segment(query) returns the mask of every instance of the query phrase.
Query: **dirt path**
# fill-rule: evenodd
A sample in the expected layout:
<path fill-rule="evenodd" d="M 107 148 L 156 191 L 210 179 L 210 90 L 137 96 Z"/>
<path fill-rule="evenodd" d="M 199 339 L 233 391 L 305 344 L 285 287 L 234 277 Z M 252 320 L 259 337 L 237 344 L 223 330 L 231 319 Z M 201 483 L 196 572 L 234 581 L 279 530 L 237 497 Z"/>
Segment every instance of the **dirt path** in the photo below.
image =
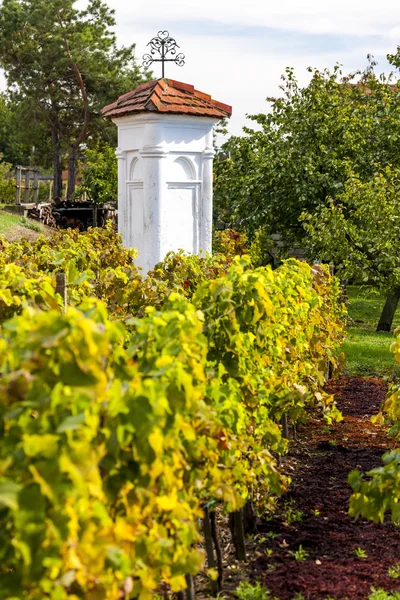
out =
<path fill-rule="evenodd" d="M 377 412 L 386 390 L 380 380 L 350 379 L 342 378 L 331 385 L 345 420 L 329 427 L 330 431 L 320 422 L 311 422 L 300 435 L 300 444 L 292 448 L 285 466 L 293 481 L 286 495 L 279 503 L 285 508 L 281 516 L 259 523 L 258 552 L 250 561 L 251 578 L 259 579 L 280 600 L 291 600 L 301 593 L 305 599 L 320 600 L 324 599 L 351 600 L 367 598 L 372 587 L 400 591 L 400 580 L 388 576 L 388 568 L 400 562 L 400 529 L 389 523 L 377 525 L 361 520 L 355 522 L 347 514 L 350 489 L 347 483 L 348 472 L 356 468 L 366 471 L 380 464 L 380 457 L 390 446 L 384 431 L 370 424 L 370 416 Z M 293 553 L 301 547 L 309 554 L 304 561 L 295 560 Z M 368 557 L 359 559 L 353 552 L 358 548 L 363 549 Z"/>

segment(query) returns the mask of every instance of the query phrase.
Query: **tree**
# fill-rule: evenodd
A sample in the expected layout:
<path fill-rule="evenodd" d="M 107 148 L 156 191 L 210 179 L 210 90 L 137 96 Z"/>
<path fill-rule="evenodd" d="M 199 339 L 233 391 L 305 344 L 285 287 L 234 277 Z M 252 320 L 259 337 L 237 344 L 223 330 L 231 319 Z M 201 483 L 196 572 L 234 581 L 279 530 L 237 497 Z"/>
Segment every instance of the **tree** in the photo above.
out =
<path fill-rule="evenodd" d="M 49 139 L 45 124 L 36 118 L 37 110 L 32 112 L 29 100 L 23 97 L 20 101 L 10 98 L 7 93 L 0 93 L 0 151 L 3 155 L 5 160 L 13 165 L 38 166 L 46 170 L 52 169 L 52 160 L 51 147 L 49 147 Z"/>
<path fill-rule="evenodd" d="M 6 161 L 14 165 L 21 164 L 29 164 L 30 147 L 28 142 L 21 134 L 21 130 L 20 113 L 18 105 L 10 101 L 5 93 L 0 93 L 0 152 Z"/>
<path fill-rule="evenodd" d="M 394 170 L 389 166 L 382 170 L 378 170 L 369 181 L 363 182 L 357 174 L 350 173 L 342 193 L 333 198 L 328 198 L 327 203 L 313 213 L 303 214 L 307 235 L 306 240 L 311 256 L 335 263 L 339 277 L 370 284 L 388 291 L 388 296 L 377 329 L 379 331 L 390 331 L 400 295 L 400 255 L 399 251 L 400 231 L 400 169 Z"/>
<path fill-rule="evenodd" d="M 283 78 L 281 98 L 270 98 L 271 108 L 269 113 L 249 116 L 261 129 L 244 128 L 245 135 L 230 138 L 223 148 L 228 158 L 216 162 L 215 193 L 216 204 L 224 207 L 231 215 L 231 224 L 239 224 L 251 237 L 260 226 L 270 233 L 279 233 L 288 244 L 302 239 L 305 233 L 298 219 L 303 211 L 313 213 L 331 198 L 344 191 L 350 167 L 363 181 L 368 181 L 374 174 L 375 164 L 400 166 L 400 155 L 398 151 L 400 136 L 400 90 L 391 80 L 379 79 L 373 73 L 374 62 L 363 72 L 344 77 L 338 65 L 331 71 L 311 70 L 311 81 L 307 87 L 301 88 L 292 69 L 287 69 Z"/>
<path fill-rule="evenodd" d="M 0 64 L 5 70 L 10 93 L 13 98 L 24 101 L 26 112 L 34 122 L 45 128 L 51 147 L 54 172 L 54 196 L 60 196 L 62 191 L 61 177 L 63 157 L 68 155 L 68 197 L 74 194 L 76 165 L 82 147 L 110 130 L 109 124 L 103 123 L 100 116 L 101 108 L 148 77 L 148 73 L 141 73 L 134 60 L 134 45 L 118 49 L 113 28 L 115 24 L 114 11 L 109 9 L 103 0 L 89 0 L 85 9 L 76 9 L 77 0 L 3 0 L 0 10 Z"/>
<path fill-rule="evenodd" d="M 98 203 L 116 202 L 118 192 L 118 171 L 117 160 L 114 147 L 104 144 L 87 150 L 81 174 L 82 182 L 79 188 L 79 193 L 86 192 L 89 198 Z"/>
<path fill-rule="evenodd" d="M 3 161 L 3 156 L 0 152 L 0 202 L 8 204 L 11 204 L 15 202 L 16 189 L 15 186 L 15 181 L 12 177 L 11 164 Z"/>

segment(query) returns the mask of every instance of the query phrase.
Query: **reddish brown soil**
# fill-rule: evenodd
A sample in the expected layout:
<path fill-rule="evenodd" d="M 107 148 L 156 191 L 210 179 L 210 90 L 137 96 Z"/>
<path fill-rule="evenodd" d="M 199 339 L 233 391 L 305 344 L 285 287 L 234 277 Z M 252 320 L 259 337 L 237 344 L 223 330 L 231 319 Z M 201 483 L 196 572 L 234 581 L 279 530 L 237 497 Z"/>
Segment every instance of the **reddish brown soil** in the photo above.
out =
<path fill-rule="evenodd" d="M 388 577 L 388 567 L 400 563 L 400 529 L 388 522 L 378 525 L 362 520 L 355 521 L 348 516 L 348 504 L 351 490 L 347 483 L 347 476 L 352 469 L 366 471 L 381 464 L 381 455 L 391 447 L 392 442 L 387 439 L 385 430 L 371 425 L 370 416 L 377 412 L 386 392 L 384 384 L 379 380 L 355 378 L 342 378 L 331 385 L 331 391 L 335 393 L 337 403 L 344 416 L 344 421 L 330 426 L 330 432 L 320 421 L 312 420 L 300 434 L 299 444 L 293 445 L 284 468 L 292 478 L 287 494 L 280 502 L 281 506 L 291 501 L 294 509 L 304 513 L 300 521 L 288 524 L 287 513 L 259 523 L 258 547 L 249 564 L 250 577 L 261 581 L 279 600 L 291 600 L 300 592 L 305 599 L 320 600 L 330 598 L 337 600 L 354 600 L 368 598 L 371 588 L 382 588 L 388 591 L 400 591 L 400 580 Z M 289 553 L 298 550 L 300 544 L 309 556 L 302 562 L 298 561 Z M 358 547 L 365 550 L 368 558 L 359 558 L 353 553 Z M 267 557 L 267 548 L 273 553 Z"/>

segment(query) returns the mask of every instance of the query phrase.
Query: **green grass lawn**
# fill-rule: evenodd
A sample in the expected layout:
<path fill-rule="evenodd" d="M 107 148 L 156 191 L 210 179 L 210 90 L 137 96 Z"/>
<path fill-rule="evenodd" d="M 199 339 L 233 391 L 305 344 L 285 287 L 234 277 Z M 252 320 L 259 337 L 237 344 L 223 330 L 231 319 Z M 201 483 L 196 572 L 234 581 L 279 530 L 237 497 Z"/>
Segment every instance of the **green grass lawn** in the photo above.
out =
<path fill-rule="evenodd" d="M 38 223 L 30 219 L 28 219 L 20 215 L 9 213 L 0 209 L 0 234 L 3 234 L 7 232 L 13 227 L 17 225 L 39 232 L 43 231 L 43 227 Z"/>
<path fill-rule="evenodd" d="M 393 333 L 375 332 L 385 298 L 368 288 L 349 286 L 347 291 L 349 300 L 348 304 L 349 320 L 347 331 L 347 337 L 342 349 L 346 355 L 346 366 L 344 372 L 349 375 L 374 376 L 379 376 L 391 375 L 400 371 L 390 351 L 390 345 L 393 340 Z M 400 309 L 398 309 L 395 316 L 393 330 L 400 325 Z"/>

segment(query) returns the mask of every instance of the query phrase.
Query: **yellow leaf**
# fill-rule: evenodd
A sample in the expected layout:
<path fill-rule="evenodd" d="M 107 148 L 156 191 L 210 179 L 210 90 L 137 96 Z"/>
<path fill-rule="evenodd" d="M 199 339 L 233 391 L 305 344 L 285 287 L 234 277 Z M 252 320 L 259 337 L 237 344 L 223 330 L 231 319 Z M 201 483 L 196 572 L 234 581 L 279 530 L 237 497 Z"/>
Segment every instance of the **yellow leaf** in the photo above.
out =
<path fill-rule="evenodd" d="M 370 418 L 371 423 L 380 425 L 381 426 L 385 425 L 384 424 L 384 417 L 381 411 L 378 414 L 374 415 Z"/>
<path fill-rule="evenodd" d="M 164 439 L 160 429 L 156 429 L 149 435 L 148 440 L 151 447 L 157 455 L 161 454 L 163 450 L 163 441 Z"/>
<path fill-rule="evenodd" d="M 186 588 L 186 582 L 184 576 L 174 576 L 176 577 L 172 577 L 169 581 L 170 586 L 172 591 L 175 592 L 181 591 L 181 590 Z"/>
<path fill-rule="evenodd" d="M 207 574 L 209 578 L 213 581 L 215 581 L 218 579 L 219 575 L 218 570 L 214 568 L 211 568 L 207 569 Z"/>
<path fill-rule="evenodd" d="M 177 503 L 177 498 L 175 494 L 169 494 L 171 495 L 166 495 L 158 497 L 157 500 L 157 504 L 161 510 L 169 511 L 174 509 L 176 507 Z"/>

